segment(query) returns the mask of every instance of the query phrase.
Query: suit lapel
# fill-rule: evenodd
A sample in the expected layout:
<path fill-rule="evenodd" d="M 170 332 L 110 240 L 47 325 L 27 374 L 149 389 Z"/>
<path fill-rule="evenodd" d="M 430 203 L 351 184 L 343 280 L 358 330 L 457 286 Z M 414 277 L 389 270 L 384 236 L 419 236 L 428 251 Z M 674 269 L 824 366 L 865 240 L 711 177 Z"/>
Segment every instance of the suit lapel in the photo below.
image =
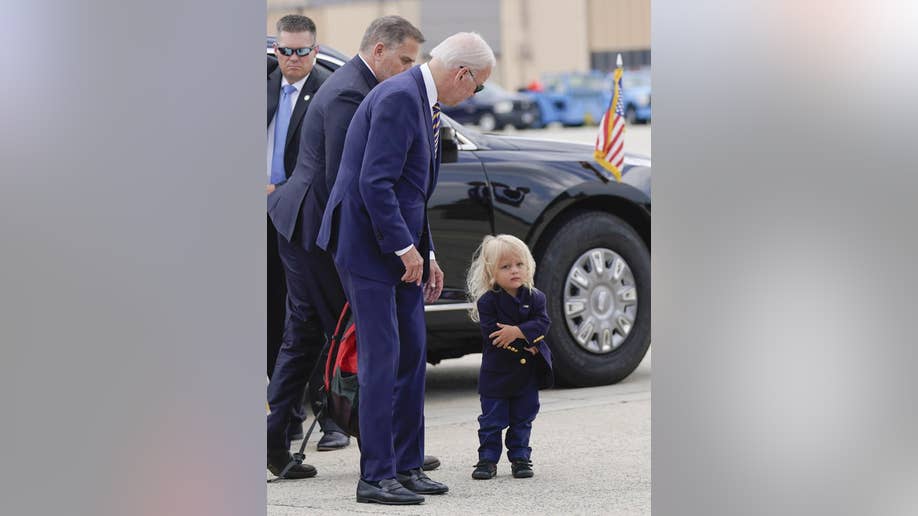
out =
<path fill-rule="evenodd" d="M 281 77 L 282 77 L 280 68 L 278 66 L 272 73 L 268 75 L 267 84 L 267 127 L 271 122 L 275 115 L 279 100 Z"/>
<path fill-rule="evenodd" d="M 419 66 L 411 69 L 412 74 L 417 84 L 421 99 L 423 118 L 430 149 L 431 158 L 429 170 L 429 186 L 426 195 L 429 201 L 435 186 L 437 162 L 434 144 L 432 124 L 433 124 L 429 99 L 423 77 Z"/>
<path fill-rule="evenodd" d="M 313 71 L 307 79 L 298 95 L 291 115 L 291 119 L 288 128 L 285 144 L 289 146 L 291 138 L 301 123 L 305 113 L 312 98 L 318 88 L 317 71 Z"/>

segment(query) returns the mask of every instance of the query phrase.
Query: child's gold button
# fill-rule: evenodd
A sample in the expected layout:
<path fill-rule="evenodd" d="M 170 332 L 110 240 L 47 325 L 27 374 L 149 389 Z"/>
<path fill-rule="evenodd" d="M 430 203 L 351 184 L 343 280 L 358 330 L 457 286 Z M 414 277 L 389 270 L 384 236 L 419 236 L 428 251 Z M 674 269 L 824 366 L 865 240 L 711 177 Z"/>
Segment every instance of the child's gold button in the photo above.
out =
<path fill-rule="evenodd" d="M 521 358 L 520 360 L 520 364 L 526 364 L 526 360 L 525 358 Z"/>

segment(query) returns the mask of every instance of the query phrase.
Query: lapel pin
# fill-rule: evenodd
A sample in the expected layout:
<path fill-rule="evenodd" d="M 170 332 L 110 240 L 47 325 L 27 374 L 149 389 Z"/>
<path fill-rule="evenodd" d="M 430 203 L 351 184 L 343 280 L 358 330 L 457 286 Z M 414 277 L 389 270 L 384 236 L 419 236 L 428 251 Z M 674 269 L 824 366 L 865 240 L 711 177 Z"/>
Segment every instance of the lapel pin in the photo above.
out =
<path fill-rule="evenodd" d="M 303 97 L 304 102 L 305 101 L 307 101 L 310 99 L 311 95 L 308 94 Z"/>

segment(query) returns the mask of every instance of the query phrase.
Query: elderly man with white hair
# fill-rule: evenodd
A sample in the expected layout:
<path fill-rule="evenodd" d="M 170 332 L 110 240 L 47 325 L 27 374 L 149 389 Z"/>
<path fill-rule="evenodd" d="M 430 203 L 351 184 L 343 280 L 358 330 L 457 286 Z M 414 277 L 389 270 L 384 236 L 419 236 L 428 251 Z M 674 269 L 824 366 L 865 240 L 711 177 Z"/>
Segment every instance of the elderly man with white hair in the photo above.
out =
<path fill-rule="evenodd" d="M 358 108 L 347 131 L 340 167 L 327 204 L 316 244 L 331 253 L 356 319 L 358 355 L 360 450 L 361 477 L 357 487 L 357 501 L 390 504 L 416 504 L 424 502 L 423 494 L 446 494 L 448 487 L 427 477 L 421 468 L 424 455 L 424 393 L 426 362 L 426 330 L 423 305 L 437 300 L 442 290 L 444 276 L 435 259 L 433 240 L 428 224 L 427 205 L 437 183 L 441 152 L 439 140 L 440 104 L 455 105 L 482 90 L 495 64 L 494 53 L 478 33 L 457 33 L 431 49 L 431 61 L 388 79 L 372 90 Z"/>

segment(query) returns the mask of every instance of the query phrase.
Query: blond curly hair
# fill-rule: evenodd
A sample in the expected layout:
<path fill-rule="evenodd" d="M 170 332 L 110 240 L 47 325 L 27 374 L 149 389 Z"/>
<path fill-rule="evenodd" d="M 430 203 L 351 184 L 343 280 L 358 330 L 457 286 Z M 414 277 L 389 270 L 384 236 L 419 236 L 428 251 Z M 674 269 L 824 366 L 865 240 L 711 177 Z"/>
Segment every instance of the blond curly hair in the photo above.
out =
<path fill-rule="evenodd" d="M 469 311 L 470 318 L 476 322 L 480 321 L 477 306 L 478 299 L 488 291 L 497 288 L 495 277 L 498 265 L 502 257 L 509 256 L 520 258 L 525 265 L 525 269 L 523 283 L 525 288 L 533 289 L 536 264 L 533 256 L 527 245 L 520 239 L 514 236 L 506 234 L 500 234 L 495 236 L 485 236 L 481 244 L 476 250 L 468 273 L 466 282 L 468 299 L 472 305 Z"/>

